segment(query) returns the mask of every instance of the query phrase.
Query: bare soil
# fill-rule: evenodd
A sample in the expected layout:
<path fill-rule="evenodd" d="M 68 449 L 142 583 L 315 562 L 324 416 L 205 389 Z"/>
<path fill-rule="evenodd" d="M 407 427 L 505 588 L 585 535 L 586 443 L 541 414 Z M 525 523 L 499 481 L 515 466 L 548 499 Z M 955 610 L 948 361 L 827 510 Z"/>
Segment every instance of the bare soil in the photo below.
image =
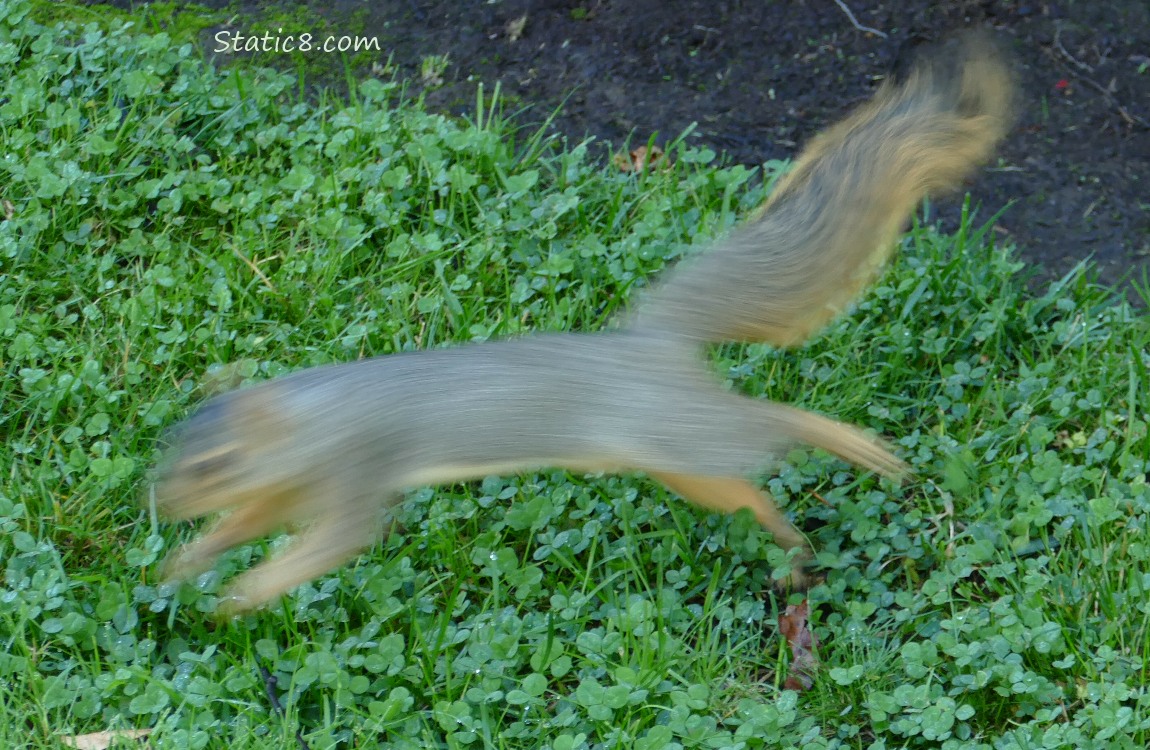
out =
<path fill-rule="evenodd" d="M 241 0 L 231 26 L 261 32 L 259 17 L 271 7 L 316 14 L 349 34 L 373 36 L 433 109 L 459 114 L 472 112 L 478 81 L 490 92 L 497 81 L 524 125 L 538 125 L 555 113 L 551 127 L 576 142 L 589 135 L 603 142 L 603 159 L 627 143 L 664 142 L 695 126 L 689 141 L 725 153 L 729 161 L 753 165 L 794 155 L 808 138 L 862 99 L 918 44 L 939 39 L 949 30 L 974 25 L 996 29 L 1016 56 L 1023 99 L 1020 121 L 1001 151 L 1002 159 L 969 185 L 983 220 L 1010 204 L 997 223 L 999 233 L 1014 241 L 1042 284 L 1067 272 L 1081 259 L 1092 258 L 1103 283 L 1145 288 L 1150 271 L 1150 4 L 1143 0 L 1035 2 L 843 0 L 860 23 L 886 35 L 859 30 L 835 0 L 332 0 L 305 3 Z M 421 81 L 421 62 L 437 54 L 450 56 L 441 80 Z M 956 199 L 939 206 L 944 223 L 953 224 L 959 212 Z"/>

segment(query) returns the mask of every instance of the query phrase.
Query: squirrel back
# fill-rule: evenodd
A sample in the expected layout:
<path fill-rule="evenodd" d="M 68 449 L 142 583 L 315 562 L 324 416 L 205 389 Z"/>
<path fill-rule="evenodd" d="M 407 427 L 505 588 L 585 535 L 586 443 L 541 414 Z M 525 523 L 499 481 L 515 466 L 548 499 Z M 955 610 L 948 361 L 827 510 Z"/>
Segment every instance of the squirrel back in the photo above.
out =
<path fill-rule="evenodd" d="M 981 34 L 958 35 L 942 52 L 922 57 L 912 68 L 904 83 L 885 83 L 872 99 L 847 118 L 814 138 L 760 209 L 724 239 L 697 256 L 684 260 L 646 295 L 624 321 L 625 327 L 683 337 L 699 344 L 733 341 L 764 342 L 786 347 L 804 342 L 833 318 L 877 276 L 916 206 L 926 194 L 951 190 L 978 165 L 989 159 L 1011 123 L 1012 75 L 1001 53 Z"/>

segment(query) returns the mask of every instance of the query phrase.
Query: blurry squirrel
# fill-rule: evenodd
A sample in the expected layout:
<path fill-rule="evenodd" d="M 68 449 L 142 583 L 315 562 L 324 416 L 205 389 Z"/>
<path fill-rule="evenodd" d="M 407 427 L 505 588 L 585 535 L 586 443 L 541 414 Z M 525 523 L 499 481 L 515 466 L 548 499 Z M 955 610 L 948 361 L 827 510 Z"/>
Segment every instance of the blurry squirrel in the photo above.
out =
<path fill-rule="evenodd" d="M 175 552 L 165 568 L 169 576 L 183 578 L 209 568 L 223 551 L 290 524 L 303 528 L 283 551 L 237 578 L 224 605 L 238 611 L 261 604 L 344 563 L 372 544 L 380 532 L 380 512 L 413 488 L 553 466 L 584 472 L 643 472 L 699 506 L 731 513 L 747 507 L 783 548 L 810 554 L 804 538 L 767 495 L 746 479 L 796 442 L 813 445 L 872 470 L 897 477 L 905 468 L 876 438 L 826 417 L 727 391 L 709 369 L 705 349 L 709 343 L 745 340 L 789 347 L 805 341 L 841 311 L 880 271 L 923 195 L 953 188 L 992 153 L 1010 125 L 1012 80 L 1002 55 L 981 35 L 964 35 L 914 65 L 904 81 L 886 83 L 848 118 L 815 137 L 763 206 L 724 239 L 679 264 L 609 331 L 583 334 L 528 334 L 520 338 L 398 354 L 306 370 L 211 399 L 174 434 L 174 444 L 161 463 L 153 494 L 161 513 L 183 519 L 229 510 L 208 532 Z M 801 565 L 787 583 L 802 585 Z"/>

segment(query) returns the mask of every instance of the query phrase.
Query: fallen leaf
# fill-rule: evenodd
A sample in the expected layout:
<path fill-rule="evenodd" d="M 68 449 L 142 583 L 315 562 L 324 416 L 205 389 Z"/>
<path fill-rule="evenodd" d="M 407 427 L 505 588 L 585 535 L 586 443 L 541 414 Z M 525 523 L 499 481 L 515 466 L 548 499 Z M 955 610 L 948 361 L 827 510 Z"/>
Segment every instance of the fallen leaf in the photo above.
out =
<path fill-rule="evenodd" d="M 129 729 L 125 730 L 113 730 L 74 736 L 65 736 L 60 738 L 62 743 L 66 746 L 76 748 L 80 750 L 105 750 L 112 747 L 121 740 L 137 741 L 149 735 L 151 731 L 150 729 Z"/>
<path fill-rule="evenodd" d="M 671 164 L 670 160 L 666 158 L 662 149 L 657 146 L 639 146 L 626 154 L 620 153 L 613 156 L 613 163 L 622 172 L 641 172 L 650 167 L 665 169 L 670 168 Z"/>
<path fill-rule="evenodd" d="M 517 18 L 508 21 L 505 27 L 505 30 L 508 40 L 512 42 L 518 41 L 523 35 L 528 18 L 527 13 Z"/>
<path fill-rule="evenodd" d="M 778 624 L 780 632 L 790 646 L 792 652 L 791 673 L 784 682 L 784 688 L 801 692 L 809 689 L 813 684 L 818 668 L 818 661 L 816 653 L 817 641 L 813 633 L 808 627 L 809 609 L 808 601 L 804 599 L 800 604 L 787 606 L 783 614 L 779 615 Z"/>

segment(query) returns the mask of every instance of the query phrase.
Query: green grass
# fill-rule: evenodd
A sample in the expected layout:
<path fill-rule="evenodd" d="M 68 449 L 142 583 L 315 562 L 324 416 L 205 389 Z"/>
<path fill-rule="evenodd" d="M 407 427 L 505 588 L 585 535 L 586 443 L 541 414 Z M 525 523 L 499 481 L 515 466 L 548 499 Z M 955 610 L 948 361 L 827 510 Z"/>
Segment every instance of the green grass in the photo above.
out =
<path fill-rule="evenodd" d="M 777 631 L 769 575 L 785 559 L 748 518 L 703 514 L 639 477 L 583 477 L 555 471 L 414 492 L 399 514 L 404 528 L 350 566 L 298 590 L 273 610 L 231 622 L 212 616 L 221 580 L 278 545 L 278 539 L 237 550 L 216 570 L 179 589 L 158 583 L 159 559 L 194 529 L 153 518 L 139 501 L 161 435 L 220 381 L 260 380 L 309 365 L 541 329 L 598 329 L 665 262 L 730 226 L 766 194 L 748 169 L 711 169 L 712 154 L 674 146 L 675 170 L 636 176 L 601 167 L 597 149 L 515 132 L 491 100 L 478 101 L 473 123 L 448 121 L 401 100 L 394 82 L 365 81 L 346 100 L 299 101 L 294 77 L 242 68 L 218 74 L 165 36 L 32 22 L 24 2 L 0 1 L 0 288 L 0 746 L 56 747 L 58 735 L 150 727 L 153 747 L 295 747 L 298 730 L 312 747 L 683 748 L 1142 748 L 1150 742 L 1150 545 L 1148 320 L 1075 271 L 1041 297 L 1027 293 L 1015 257 L 975 220 L 953 237 L 916 225 L 894 267 L 850 315 L 800 351 L 723 347 L 715 368 L 738 388 L 867 425 L 891 437 L 919 476 L 898 488 L 815 453 L 794 451 L 766 483 L 806 525 L 827 576 L 810 594 L 823 669 L 808 693 L 782 691 L 789 654 Z M 275 678 L 282 714 L 268 701 L 263 669 Z"/>

